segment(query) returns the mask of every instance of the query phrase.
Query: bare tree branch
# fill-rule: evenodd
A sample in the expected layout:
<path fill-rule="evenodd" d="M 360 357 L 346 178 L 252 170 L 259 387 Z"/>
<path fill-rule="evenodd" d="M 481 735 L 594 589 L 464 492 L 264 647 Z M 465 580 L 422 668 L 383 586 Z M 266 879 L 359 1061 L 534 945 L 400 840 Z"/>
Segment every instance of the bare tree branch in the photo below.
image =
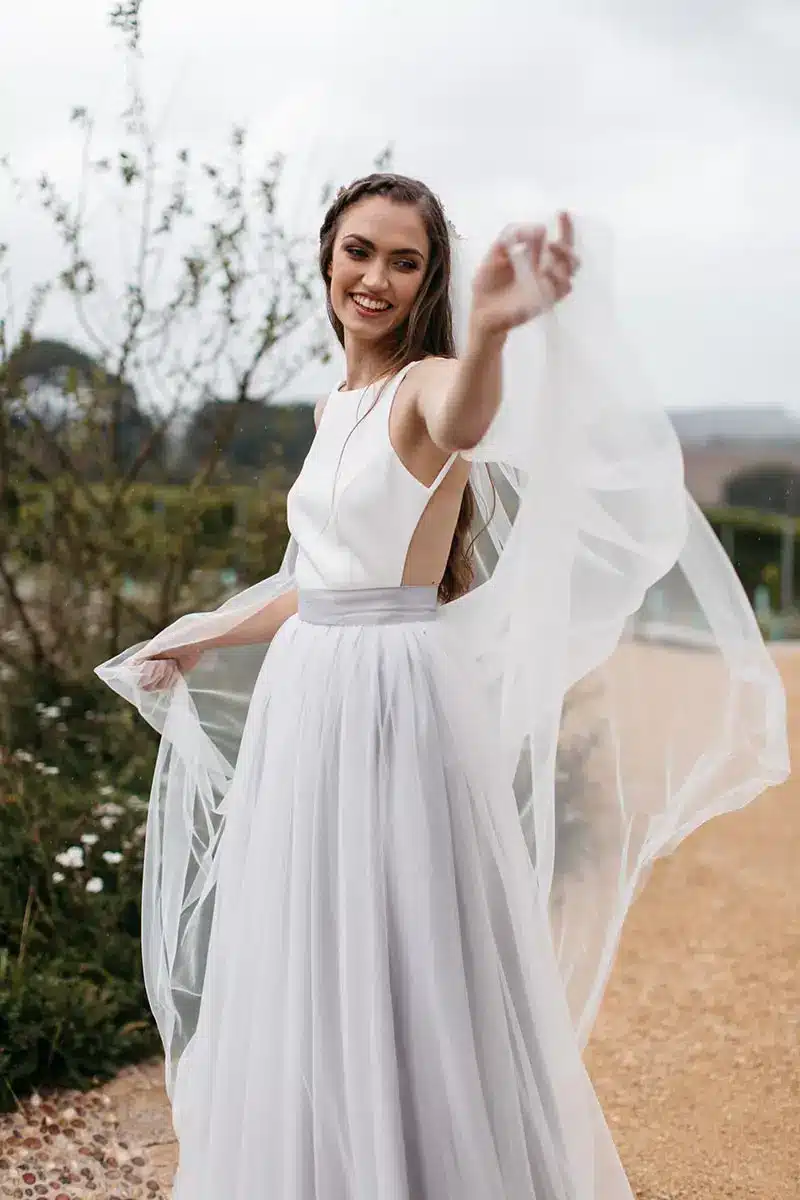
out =
<path fill-rule="evenodd" d="M 144 0 L 124 0 L 124 2 L 116 4 L 109 13 L 109 22 L 111 26 L 121 32 L 129 49 L 136 53 L 139 49 L 142 35 L 141 24 L 141 11 Z"/>

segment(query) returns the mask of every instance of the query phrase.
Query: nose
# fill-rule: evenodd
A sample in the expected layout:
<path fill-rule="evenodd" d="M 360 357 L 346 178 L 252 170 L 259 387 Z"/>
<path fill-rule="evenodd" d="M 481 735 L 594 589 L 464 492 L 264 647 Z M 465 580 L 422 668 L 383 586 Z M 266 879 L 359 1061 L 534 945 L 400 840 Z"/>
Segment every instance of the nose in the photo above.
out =
<path fill-rule="evenodd" d="M 364 287 L 370 291 L 377 293 L 384 290 L 387 285 L 387 274 L 385 266 L 381 259 L 376 256 L 366 266 L 363 276 L 363 281 Z"/>

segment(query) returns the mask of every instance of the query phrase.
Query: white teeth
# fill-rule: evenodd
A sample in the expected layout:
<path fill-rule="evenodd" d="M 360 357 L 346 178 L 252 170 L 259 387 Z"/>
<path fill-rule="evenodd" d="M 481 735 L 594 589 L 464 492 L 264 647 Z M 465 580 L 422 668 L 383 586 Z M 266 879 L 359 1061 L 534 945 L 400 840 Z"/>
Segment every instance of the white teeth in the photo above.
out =
<path fill-rule="evenodd" d="M 359 295 L 354 295 L 353 298 L 360 306 L 377 311 L 384 311 L 391 307 L 387 302 L 378 302 L 366 297 Z"/>

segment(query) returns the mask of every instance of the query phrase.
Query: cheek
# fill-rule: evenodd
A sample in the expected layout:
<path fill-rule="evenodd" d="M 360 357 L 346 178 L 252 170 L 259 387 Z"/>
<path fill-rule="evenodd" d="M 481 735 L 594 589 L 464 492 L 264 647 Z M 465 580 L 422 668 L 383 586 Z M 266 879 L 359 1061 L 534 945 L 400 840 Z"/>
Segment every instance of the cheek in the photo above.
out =
<path fill-rule="evenodd" d="M 411 308 L 422 286 L 422 279 L 421 274 L 414 273 L 409 275 L 402 275 L 398 280 L 395 287 L 396 294 L 403 308 L 407 309 Z"/>
<path fill-rule="evenodd" d="M 363 273 L 364 265 L 362 261 L 356 258 L 352 258 L 346 254 L 342 253 L 334 256 L 332 263 L 333 276 L 338 280 L 351 281 Z"/>
<path fill-rule="evenodd" d="M 349 263 L 333 263 L 332 271 L 329 279 L 330 287 L 330 298 L 335 311 L 341 312 L 345 303 L 348 293 L 353 289 L 353 273 Z"/>

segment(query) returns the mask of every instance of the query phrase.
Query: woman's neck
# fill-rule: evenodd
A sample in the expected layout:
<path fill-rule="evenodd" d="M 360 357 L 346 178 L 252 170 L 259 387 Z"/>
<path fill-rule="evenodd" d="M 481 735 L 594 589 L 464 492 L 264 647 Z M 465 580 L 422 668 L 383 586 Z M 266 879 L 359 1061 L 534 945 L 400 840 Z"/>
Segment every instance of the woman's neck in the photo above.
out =
<path fill-rule="evenodd" d="M 392 354 L 385 347 L 346 339 L 345 346 L 346 374 L 346 389 L 353 390 L 364 388 L 379 380 L 388 373 Z"/>

